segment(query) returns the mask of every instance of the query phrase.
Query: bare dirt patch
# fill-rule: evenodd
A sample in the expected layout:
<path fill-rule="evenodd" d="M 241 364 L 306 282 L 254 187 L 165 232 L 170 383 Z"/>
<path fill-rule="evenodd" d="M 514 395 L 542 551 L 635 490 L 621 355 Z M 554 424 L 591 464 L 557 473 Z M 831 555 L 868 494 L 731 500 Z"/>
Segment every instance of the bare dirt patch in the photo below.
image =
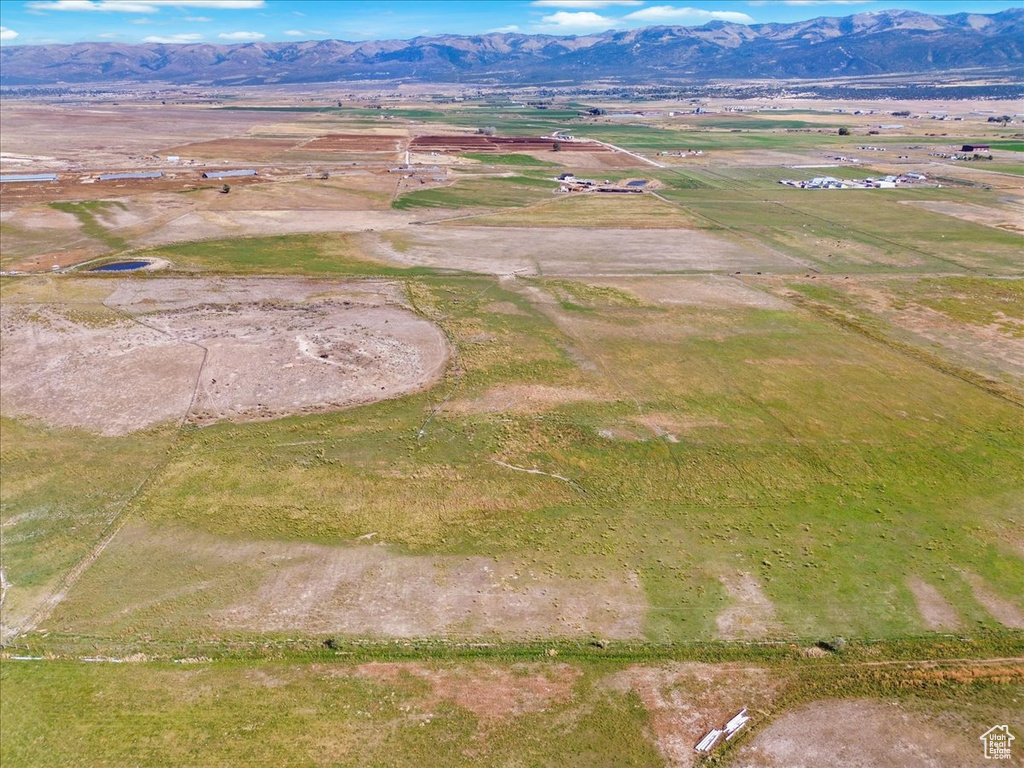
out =
<path fill-rule="evenodd" d="M 245 420 L 343 408 L 422 390 L 440 377 L 447 359 L 448 345 L 440 329 L 402 308 L 353 301 L 345 291 L 331 297 L 331 284 L 321 286 L 318 298 L 290 302 L 285 296 L 313 292 L 309 281 L 245 281 L 232 293 L 205 292 L 204 280 L 187 280 L 161 281 L 145 281 L 144 296 L 116 294 L 109 297 L 117 312 L 96 308 L 98 314 L 85 317 L 58 306 L 3 305 L 3 411 L 12 416 L 32 416 L 55 426 L 88 428 L 106 435 L 124 434 L 167 420 L 188 418 L 201 423 L 222 419 Z M 245 303 L 229 301 L 246 294 Z"/>
<path fill-rule="evenodd" d="M 715 618 L 720 638 L 730 640 L 763 638 L 779 631 L 779 626 L 775 619 L 774 606 L 765 594 L 759 582 L 749 573 L 740 572 L 733 574 L 722 574 L 719 579 L 727 591 L 732 604 Z"/>
<path fill-rule="evenodd" d="M 962 574 L 969 584 L 975 600 L 985 608 L 995 619 L 1008 628 L 1017 629 L 1024 629 L 1024 611 L 1014 603 L 998 594 L 980 577 L 974 573 L 963 571 Z"/>
<path fill-rule="evenodd" d="M 871 701 L 818 701 L 785 714 L 735 751 L 729 764 L 745 768 L 817 768 L 824 765 L 864 768 L 888 768 L 892 766 L 918 766 L 922 768 L 940 768 L 957 765 L 973 765 L 979 763 L 980 749 L 976 734 L 950 733 L 920 717 L 905 712 L 897 705 Z"/>
<path fill-rule="evenodd" d="M 1013 199 L 1002 206 L 980 205 L 947 201 L 905 201 L 906 204 L 985 226 L 1017 232 L 1024 232 L 1024 199 Z"/>
<path fill-rule="evenodd" d="M 302 150 L 334 152 L 397 152 L 400 148 L 401 143 L 405 137 L 397 135 L 349 134 L 330 134 L 312 140 L 302 146 Z"/>
<path fill-rule="evenodd" d="M 487 313 L 526 316 L 528 313 L 523 310 L 511 301 L 495 301 L 487 304 L 483 307 L 483 311 Z"/>
<path fill-rule="evenodd" d="M 194 210 L 138 238 L 134 244 L 142 246 L 153 246 L 188 241 L 269 235 L 302 234 L 328 232 L 353 232 L 404 227 L 416 218 L 413 213 L 400 211 L 348 210 L 317 209 L 305 210 L 271 210 L 249 209 L 245 210 Z"/>
<path fill-rule="evenodd" d="M 429 710 L 442 701 L 448 701 L 473 713 L 484 727 L 531 712 L 542 712 L 552 705 L 569 701 L 572 697 L 574 684 L 581 674 L 579 669 L 567 664 L 518 664 L 500 667 L 481 663 L 433 668 L 417 663 L 374 662 L 357 666 L 352 673 L 359 677 L 392 682 L 407 676 L 424 681 L 429 687 L 429 693 L 419 701 L 419 708 Z"/>
<path fill-rule="evenodd" d="M 600 577 L 572 580 L 518 569 L 509 563 L 483 557 L 441 557 L 396 555 L 381 547 L 330 547 L 294 544 L 258 589 L 215 615 L 216 622 L 224 628 L 384 637 L 467 636 L 493 635 L 516 638 L 548 636 L 565 637 L 597 635 L 612 638 L 640 637 L 645 603 L 638 578 L 628 573 L 608 573 Z"/>
<path fill-rule="evenodd" d="M 177 155 L 187 159 L 191 158 L 237 160 L 252 162 L 263 162 L 275 159 L 298 143 L 296 139 L 246 138 L 218 139 L 182 145 L 166 150 L 164 154 Z"/>
<path fill-rule="evenodd" d="M 674 768 L 688 768 L 696 762 L 695 744 L 712 728 L 719 727 L 745 706 L 756 718 L 758 710 L 773 702 L 780 684 L 762 668 L 690 663 L 656 667 L 634 666 L 611 676 L 606 684 L 615 691 L 635 691 L 650 714 L 652 731 L 658 748 L 668 765 Z"/>
<path fill-rule="evenodd" d="M 35 417 L 52 426 L 82 428 L 108 435 L 125 434 L 166 420 L 181 419 L 188 410 L 195 381 L 203 359 L 203 350 L 131 321 L 110 316 L 107 323 L 96 327 L 79 321 L 55 308 L 29 310 L 5 304 L 0 310 L 3 332 L 3 351 L 0 370 L 4 384 L 0 391 L 0 407 L 6 416 Z"/>
<path fill-rule="evenodd" d="M 401 252 L 380 243 L 372 255 L 400 265 L 462 269 L 506 276 L 511 273 L 552 276 L 586 275 L 591 276 L 633 275 L 647 272 L 748 270 L 754 268 L 790 272 L 804 268 L 800 263 L 758 247 L 737 243 L 717 235 L 695 230 L 654 230 L 518 227 L 502 228 L 500 238 L 496 238 L 494 228 L 466 226 L 454 227 L 427 226 L 403 231 L 409 242 Z"/>
<path fill-rule="evenodd" d="M 658 437 L 662 437 L 672 442 L 679 442 L 679 436 L 693 430 L 725 426 L 721 422 L 713 418 L 703 417 L 689 417 L 685 414 L 679 413 L 662 413 L 645 413 L 633 418 L 634 421 L 647 427 Z"/>
<path fill-rule="evenodd" d="M 701 276 L 625 277 L 586 280 L 590 284 L 624 289 L 644 299 L 661 304 L 718 308 L 731 307 L 784 310 L 793 308 L 789 304 L 774 296 L 747 286 L 732 277 L 711 275 Z"/>
<path fill-rule="evenodd" d="M 907 580 L 907 585 L 912 593 L 919 613 L 927 629 L 932 630 L 939 630 L 954 629 L 963 625 L 956 610 L 937 588 L 917 577 L 912 577 Z"/>
<path fill-rule="evenodd" d="M 538 413 L 564 405 L 579 402 L 600 402 L 609 398 L 587 390 L 569 387 L 555 387 L 543 385 L 498 385 L 488 390 L 479 397 L 468 400 L 457 400 L 448 404 L 444 410 L 455 413 Z"/>

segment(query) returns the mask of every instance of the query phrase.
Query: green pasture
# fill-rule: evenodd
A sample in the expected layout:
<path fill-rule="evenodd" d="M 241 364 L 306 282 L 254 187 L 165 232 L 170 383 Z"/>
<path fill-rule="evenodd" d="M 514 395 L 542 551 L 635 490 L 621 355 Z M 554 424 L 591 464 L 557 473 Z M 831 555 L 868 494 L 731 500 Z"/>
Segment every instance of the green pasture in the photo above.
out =
<path fill-rule="evenodd" d="M 521 175 L 509 177 L 477 177 L 461 179 L 451 186 L 421 190 L 404 193 L 395 200 L 392 207 L 398 210 L 421 208 L 450 208 L 483 207 L 504 208 L 517 207 L 547 199 L 557 187 L 556 183 L 544 179 Z"/>
<path fill-rule="evenodd" d="M 538 279 L 516 286 L 480 277 L 420 277 L 406 282 L 416 307 L 443 327 L 459 349 L 459 369 L 429 393 L 336 413 L 185 431 L 163 470 L 147 484 L 131 513 L 159 539 L 161 531 L 196 530 L 224 541 L 307 541 L 342 545 L 369 533 L 395 551 L 432 555 L 485 555 L 566 577 L 638 573 L 648 605 L 645 635 L 660 642 L 714 638 L 716 615 L 731 602 L 719 578 L 739 570 L 757 575 L 774 607 L 783 637 L 900 636 L 923 630 L 905 580 L 913 574 L 935 585 L 971 626 L 997 626 L 973 598 L 960 570 L 976 573 L 1006 600 L 1019 603 L 1024 581 L 1020 558 L 1009 554 L 997 532 L 1015 527 L 1024 465 L 1021 408 L 944 371 L 801 310 L 667 307 Z M 61 631 L 123 637 L 139 628 L 170 638 L 211 631 L 203 617 L 253 585 L 256 574 L 167 552 L 159 558 L 140 557 L 144 542 L 118 541 L 93 565 L 52 618 Z M 494 388 L 518 385 L 589 391 L 590 398 L 531 412 L 473 410 Z M 568 482 L 506 470 L 494 460 L 569 477 Z M 518 308 L 515 314 L 491 311 L 494 301 Z M 144 607 L 126 615 L 117 607 L 127 602 Z"/>
<path fill-rule="evenodd" d="M 489 165 L 540 167 L 557 167 L 557 163 L 550 163 L 532 156 L 518 153 L 501 154 L 481 153 L 467 153 L 460 156 Z"/>
<path fill-rule="evenodd" d="M 655 742 L 659 736 L 670 744 L 671 733 L 624 679 L 663 679 L 659 693 L 670 702 L 678 699 L 727 716 L 739 702 L 753 705 L 754 723 L 715 757 L 718 764 L 789 707 L 820 700 L 852 699 L 884 705 L 897 718 L 907 713 L 931 723 L 944 723 L 952 740 L 974 738 L 996 722 L 1017 725 L 1015 704 L 1024 694 L 1019 678 L 1001 682 L 952 673 L 946 678 L 915 678 L 915 670 L 812 663 L 801 671 L 794 665 L 746 665 L 741 669 L 695 665 L 689 668 L 655 662 L 629 667 L 616 662 L 509 661 L 360 665 L 337 658 L 316 663 L 270 660 L 243 663 L 228 661 L 181 664 L 142 660 L 120 664 L 73 661 L 0 662 L 0 713 L 6 726 L 0 754 L 5 766 L 61 766 L 82 762 L 133 766 L 259 764 L 314 766 L 522 765 L 665 766 Z M 722 689 L 708 691 L 708 675 Z"/>
<path fill-rule="evenodd" d="M 84 202 L 60 202 L 50 203 L 50 207 L 60 211 L 74 215 L 80 222 L 82 231 L 85 235 L 98 241 L 111 250 L 118 251 L 126 249 L 127 245 L 122 238 L 113 232 L 103 223 L 102 218 L 104 213 L 115 207 L 125 209 L 124 204 L 116 201 L 86 201 Z"/>
<path fill-rule="evenodd" d="M 381 275 L 392 276 L 429 273 L 430 269 L 393 267 L 369 259 L 364 253 L 355 234 L 327 234 L 323 235 L 296 235 L 222 239 L 169 245 L 135 251 L 132 255 L 140 257 L 158 257 L 170 260 L 176 270 L 216 274 L 342 275 L 357 276 Z"/>

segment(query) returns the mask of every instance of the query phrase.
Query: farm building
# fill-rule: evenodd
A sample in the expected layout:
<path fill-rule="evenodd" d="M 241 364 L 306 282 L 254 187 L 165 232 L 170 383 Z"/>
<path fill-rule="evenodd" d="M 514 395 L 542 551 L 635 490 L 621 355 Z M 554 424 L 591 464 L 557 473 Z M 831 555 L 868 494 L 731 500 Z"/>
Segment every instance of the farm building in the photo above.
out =
<path fill-rule="evenodd" d="M 47 173 L 49 174 L 16 174 L 0 175 L 0 182 L 5 183 L 46 182 L 58 181 L 58 174 Z"/>
<path fill-rule="evenodd" d="M 144 179 L 154 179 L 163 177 L 165 173 L 158 171 L 153 171 L 149 172 L 135 172 L 113 173 L 100 174 L 98 178 L 101 181 L 123 180 Z"/>
<path fill-rule="evenodd" d="M 239 177 L 250 177 L 259 175 L 256 170 L 248 169 L 242 170 L 210 171 L 202 173 L 202 178 L 211 179 L 219 179 Z"/>
<path fill-rule="evenodd" d="M 961 151 L 964 152 L 990 152 L 990 145 L 986 144 L 963 144 Z"/>

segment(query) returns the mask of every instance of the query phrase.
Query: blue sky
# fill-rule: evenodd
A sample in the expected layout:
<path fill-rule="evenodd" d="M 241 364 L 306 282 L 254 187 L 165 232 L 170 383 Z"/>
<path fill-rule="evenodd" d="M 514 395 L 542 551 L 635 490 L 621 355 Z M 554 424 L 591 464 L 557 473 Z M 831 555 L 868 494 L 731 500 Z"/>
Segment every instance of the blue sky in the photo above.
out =
<path fill-rule="evenodd" d="M 743 23 L 788 22 L 823 16 L 839 16 L 899 7 L 942 15 L 963 12 L 990 13 L 1021 5 L 1021 0 L 703 0 L 501 0 L 147 0 L 0 0 L 0 43 L 7 45 L 92 41 L 189 43 L 193 42 L 222 43 L 257 41 L 291 41 L 332 38 L 350 40 L 403 38 L 444 33 L 471 34 L 499 31 L 569 35 L 664 24 L 699 25 L 716 18 Z"/>

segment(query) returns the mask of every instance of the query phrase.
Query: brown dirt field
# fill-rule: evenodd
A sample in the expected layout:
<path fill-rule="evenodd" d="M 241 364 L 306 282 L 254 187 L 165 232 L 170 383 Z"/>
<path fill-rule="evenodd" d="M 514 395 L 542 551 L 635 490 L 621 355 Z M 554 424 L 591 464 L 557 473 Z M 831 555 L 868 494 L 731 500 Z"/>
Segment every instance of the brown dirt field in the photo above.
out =
<path fill-rule="evenodd" d="M 405 138 L 405 135 L 344 134 L 329 134 L 314 139 L 302 145 L 301 149 L 305 151 L 346 152 L 398 152 Z"/>
<path fill-rule="evenodd" d="M 498 385 L 488 390 L 479 397 L 466 400 L 455 400 L 446 405 L 445 410 L 454 413 L 538 413 L 564 405 L 579 402 L 598 402 L 608 400 L 607 396 L 581 389 L 567 387 L 563 388 L 540 385 Z"/>
<path fill-rule="evenodd" d="M 788 303 L 768 293 L 747 286 L 731 276 L 708 275 L 704 276 L 623 277 L 586 280 L 589 284 L 623 289 L 649 301 L 669 305 L 727 308 L 731 307 L 784 310 L 793 308 Z"/>
<path fill-rule="evenodd" d="M 517 272 L 550 276 L 608 276 L 655 272 L 696 270 L 719 271 L 763 269 L 787 273 L 805 270 L 807 265 L 756 246 L 737 243 L 717 235 L 695 230 L 651 230 L 520 227 L 503 228 L 498 240 L 492 227 L 451 227 L 428 226 L 405 231 L 409 246 L 400 251 L 381 242 L 370 255 L 400 265 L 463 269 L 501 275 Z"/>
<path fill-rule="evenodd" d="M 946 768 L 950 766 L 979 765 L 985 763 L 977 733 L 953 733 L 918 716 L 905 712 L 898 705 L 871 701 L 818 701 L 785 714 L 740 746 L 730 757 L 730 765 L 739 768 L 819 768 L 824 765 L 845 768 L 890 768 L 894 766 L 913 766 L 917 768 Z"/>
<path fill-rule="evenodd" d="M 128 433 L 161 422 L 182 418 L 188 411 L 197 374 L 202 364 L 203 350 L 178 341 L 161 332 L 112 315 L 106 324 L 94 327 L 78 322 L 58 308 L 32 309 L 5 304 L 0 312 L 3 341 L 0 374 L 4 383 L 0 395 L 0 409 L 7 416 L 36 418 L 52 426 L 87 429 L 108 436 Z"/>
<path fill-rule="evenodd" d="M 998 622 L 1011 629 L 1024 629 L 1024 611 L 1014 603 L 998 594 L 979 576 L 970 572 L 962 571 L 962 575 L 969 583 L 975 600 L 985 608 Z"/>
<path fill-rule="evenodd" d="M 258 209 L 240 210 L 192 210 L 137 238 L 135 244 L 139 246 L 153 246 L 207 239 L 338 232 L 360 232 L 370 230 L 401 228 L 421 217 L 412 212 L 383 210 L 377 211 L 364 209 L 354 210 L 262 210 Z"/>
<path fill-rule="evenodd" d="M 722 574 L 719 579 L 727 591 L 732 604 L 715 618 L 719 637 L 728 640 L 741 640 L 761 639 L 779 632 L 780 628 L 775 618 L 774 606 L 765 594 L 759 582 L 749 573 L 740 572 L 733 574 Z"/>
<path fill-rule="evenodd" d="M 604 638 L 625 640 L 642 638 L 647 603 L 637 575 L 624 569 L 602 568 L 582 577 L 556 575 L 506 560 L 480 556 L 409 555 L 363 541 L 331 545 L 219 536 L 180 526 L 157 526 L 131 521 L 118 533 L 100 562 L 101 576 L 92 568 L 47 624 L 90 634 L 137 621 L 192 627 L 195 631 L 277 633 L 366 638 L 540 639 L 547 638 Z"/>
<path fill-rule="evenodd" d="M 652 167 L 638 158 L 622 152 L 586 152 L 581 148 L 569 153 L 550 153 L 546 156 L 537 155 L 540 159 L 551 160 L 569 168 L 576 172 L 585 172 L 581 175 L 590 175 L 586 172 L 593 172 L 593 176 L 603 176 L 603 171 L 638 169 L 648 169 Z M 601 145 L 590 145 L 596 147 Z"/>
<path fill-rule="evenodd" d="M 231 303 L 207 290 L 205 304 L 195 299 L 209 287 L 201 281 L 176 280 L 167 284 L 168 295 L 161 295 L 162 280 L 145 281 L 150 300 L 112 295 L 108 301 L 119 310 L 82 321 L 67 307 L 20 305 L 7 301 L 3 308 L 2 408 L 7 415 L 38 418 L 53 426 L 86 428 L 107 435 L 125 434 L 169 419 L 189 419 L 201 423 L 224 419 L 247 420 L 342 408 L 406 394 L 427 387 L 442 375 L 448 353 L 447 341 L 435 326 L 402 308 L 353 302 L 344 291 L 332 297 L 329 285 L 316 300 L 287 301 L 288 281 L 246 281 L 249 303 Z M 184 283 L 191 284 L 193 297 L 177 303 L 173 299 Z M 274 306 L 253 287 L 273 285 Z M 299 281 L 299 295 L 309 290 Z"/>
<path fill-rule="evenodd" d="M 247 112 L 188 106 L 156 105 L 104 105 L 95 107 L 65 106 L 5 100 L 1 112 L 4 128 L 1 146 L 5 153 L 54 156 L 56 160 L 32 165 L 41 170 L 65 170 L 69 164 L 92 169 L 106 169 L 111 162 L 123 162 L 126 157 L 166 152 L 166 147 L 243 135 L 256 125 L 280 122 L 280 115 L 272 112 Z"/>
<path fill-rule="evenodd" d="M 443 701 L 449 701 L 475 715 L 484 728 L 510 718 L 533 712 L 544 712 L 550 705 L 568 701 L 572 698 L 574 685 L 580 674 L 579 668 L 565 664 L 517 664 L 501 667 L 480 663 L 449 666 L 434 668 L 418 663 L 374 662 L 360 665 L 352 670 L 332 668 L 336 674 L 351 674 L 373 680 L 392 682 L 407 676 L 424 681 L 429 687 L 429 693 L 418 702 L 418 708 L 429 711 Z"/>
<path fill-rule="evenodd" d="M 512 564 L 484 557 L 439 557 L 396 555 L 381 546 L 334 547 L 290 544 L 284 557 L 256 590 L 213 616 L 222 629 L 409 638 L 433 636 L 476 637 L 491 635 L 509 638 L 601 636 L 616 639 L 641 637 L 645 602 L 639 581 L 634 574 L 610 573 L 598 578 L 568 579 L 517 570 Z"/>
<path fill-rule="evenodd" d="M 773 701 L 779 688 L 779 681 L 771 678 L 767 670 L 730 664 L 714 665 L 694 663 L 678 663 L 659 667 L 633 666 L 610 677 L 606 684 L 616 691 L 635 691 L 649 713 L 654 739 L 667 765 L 673 768 L 688 768 L 696 763 L 695 745 L 712 728 L 719 727 L 744 707 L 753 715 Z"/>
<path fill-rule="evenodd" d="M 1008 198 L 1005 204 L 997 207 L 947 201 L 901 201 L 905 204 L 986 226 L 1024 233 L 1024 199 Z"/>
<path fill-rule="evenodd" d="M 917 577 L 912 577 L 907 580 L 907 586 L 911 591 L 925 627 L 930 630 L 938 631 L 958 628 L 962 626 L 962 622 L 956 610 L 937 588 Z"/>
<path fill-rule="evenodd" d="M 246 138 L 229 138 L 190 143 L 165 149 L 160 152 L 160 156 L 177 155 L 187 160 L 193 158 L 215 160 L 221 159 L 257 162 L 272 161 L 297 145 L 300 139 Z"/>

